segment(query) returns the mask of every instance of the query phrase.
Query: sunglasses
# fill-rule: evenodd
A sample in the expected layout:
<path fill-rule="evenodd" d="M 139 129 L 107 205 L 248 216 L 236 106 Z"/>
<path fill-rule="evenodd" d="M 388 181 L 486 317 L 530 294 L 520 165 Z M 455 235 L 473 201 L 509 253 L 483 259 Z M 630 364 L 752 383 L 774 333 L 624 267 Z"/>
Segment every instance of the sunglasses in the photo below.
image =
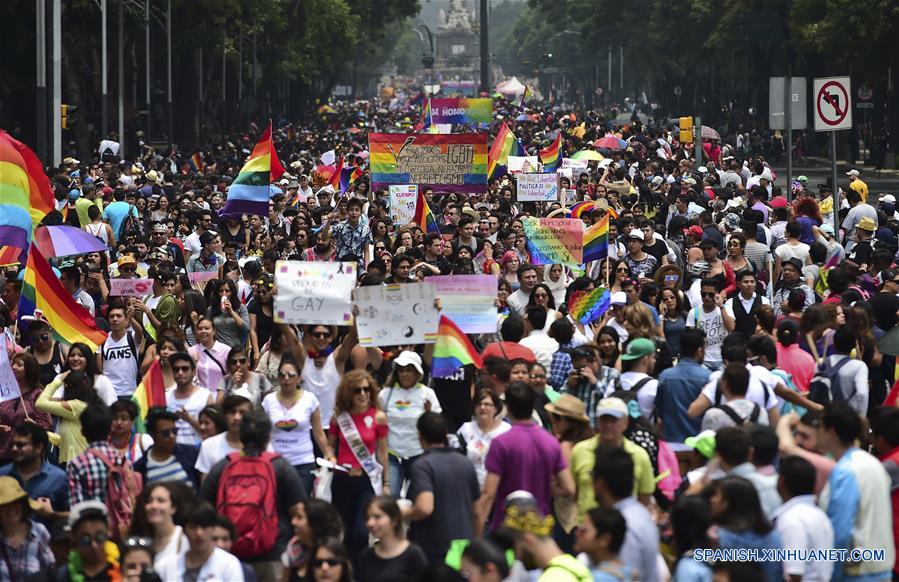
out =
<path fill-rule="evenodd" d="M 620 268 L 615 270 L 618 273 L 628 273 L 629 271 L 629 269 L 625 268 Z"/>
<path fill-rule="evenodd" d="M 104 533 L 99 533 L 94 536 L 86 535 L 81 536 L 77 541 L 77 545 L 81 547 L 88 547 L 94 544 L 99 545 L 103 545 L 110 539 L 108 534 Z"/>
<path fill-rule="evenodd" d="M 895 284 L 899 284 L 899 279 L 892 279 L 891 282 Z"/>
<path fill-rule="evenodd" d="M 298 376 L 298 372 L 279 372 L 278 375 L 279 378 L 293 378 Z"/>
<path fill-rule="evenodd" d="M 312 336 L 316 338 L 322 339 L 331 337 L 331 333 L 329 332 L 314 332 L 313 331 Z"/>
<path fill-rule="evenodd" d="M 320 568 L 326 564 L 330 567 L 336 567 L 342 565 L 342 561 L 338 559 L 330 558 L 325 559 L 316 559 L 312 561 L 313 568 Z"/>
<path fill-rule="evenodd" d="M 704 298 L 708 297 L 710 298 L 714 298 L 716 295 L 716 293 L 714 292 L 701 292 L 701 296 Z"/>
<path fill-rule="evenodd" d="M 150 547 L 153 545 L 153 541 L 151 538 L 143 537 L 128 537 L 123 543 L 124 547 L 132 548 L 133 547 Z"/>
<path fill-rule="evenodd" d="M 245 358 L 236 358 L 230 361 L 229 364 L 233 365 L 237 365 L 244 364 L 247 362 L 247 358 L 243 357 Z"/>
<path fill-rule="evenodd" d="M 362 394 L 366 392 L 370 392 L 371 391 L 371 387 L 372 386 L 368 385 L 367 386 L 363 386 L 357 387 L 352 390 L 353 395 L 357 395 Z"/>

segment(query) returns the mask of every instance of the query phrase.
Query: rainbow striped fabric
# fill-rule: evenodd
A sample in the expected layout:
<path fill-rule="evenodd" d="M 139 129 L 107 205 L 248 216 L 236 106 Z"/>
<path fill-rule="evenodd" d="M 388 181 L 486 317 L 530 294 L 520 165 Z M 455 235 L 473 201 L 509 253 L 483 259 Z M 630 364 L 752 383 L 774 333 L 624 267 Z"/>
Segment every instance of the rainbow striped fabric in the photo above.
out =
<path fill-rule="evenodd" d="M 131 399 L 137 404 L 139 412 L 138 418 L 135 421 L 135 427 L 139 433 L 145 432 L 145 423 L 149 409 L 155 406 L 166 406 L 165 385 L 159 357 L 157 356 L 154 360 L 132 395 Z"/>
<path fill-rule="evenodd" d="M 555 171 L 561 163 L 562 155 L 561 147 L 562 141 L 562 135 L 560 131 L 555 141 L 546 148 L 539 151 L 539 159 L 543 166 L 544 172 L 550 173 Z"/>
<path fill-rule="evenodd" d="M 496 177 L 497 167 L 508 165 L 508 158 L 510 155 L 519 156 L 524 155 L 524 149 L 516 137 L 508 127 L 504 121 L 491 147 L 488 158 L 488 179 L 492 179 Z"/>
<path fill-rule="evenodd" d="M 342 167 L 340 174 L 339 192 L 343 193 L 360 178 L 364 175 L 364 171 L 358 167 Z"/>
<path fill-rule="evenodd" d="M 282 175 L 285 171 L 278 158 L 272 140 L 272 125 L 270 120 L 267 128 L 240 172 L 228 189 L 226 203 L 220 212 L 221 216 L 247 214 L 263 216 L 267 216 L 270 197 L 270 184 Z"/>
<path fill-rule="evenodd" d="M 40 161 L 31 149 L 0 129 L 0 245 L 9 245 L 24 250 L 28 249 L 33 238 L 34 230 L 47 214 L 55 209 L 55 201 L 49 180 L 44 172 Z"/>
<path fill-rule="evenodd" d="M 199 152 L 194 152 L 188 159 L 188 164 L 192 171 L 198 173 L 203 173 L 205 167 L 201 156 Z"/>
<path fill-rule="evenodd" d="M 428 203 L 421 189 L 419 189 L 417 198 L 414 222 L 427 234 L 435 233 L 440 235 L 440 230 L 437 222 L 429 207 Z"/>
<path fill-rule="evenodd" d="M 342 155 L 336 163 L 334 171 L 332 172 L 327 184 L 333 188 L 335 192 L 338 192 L 340 187 L 341 175 L 343 168 L 344 161 Z"/>
<path fill-rule="evenodd" d="M 107 337 L 105 333 L 97 328 L 93 318 L 85 307 L 75 301 L 54 273 L 47 261 L 33 243 L 29 251 L 20 299 L 18 317 L 33 316 L 40 312 L 50 326 L 58 340 L 69 344 L 82 342 L 90 346 L 92 350 L 97 351 Z"/>
<path fill-rule="evenodd" d="M 583 259 L 585 263 L 597 260 L 601 260 L 608 257 L 608 248 L 609 222 L 610 216 L 607 212 L 602 218 L 585 230 L 584 235 L 584 257 Z"/>
<path fill-rule="evenodd" d="M 451 376 L 460 368 L 468 364 L 472 364 L 477 368 L 483 368 L 483 361 L 467 337 L 454 322 L 445 316 L 441 315 L 432 360 L 432 376 L 436 378 L 445 378 Z"/>
<path fill-rule="evenodd" d="M 587 292 L 575 292 L 569 299 L 568 306 L 571 317 L 583 324 L 586 325 L 602 317 L 609 308 L 611 295 L 610 290 L 600 287 L 596 287 L 593 291 Z"/>
<path fill-rule="evenodd" d="M 372 190 L 386 189 L 392 184 L 415 184 L 442 192 L 483 192 L 487 182 L 487 133 L 447 134 L 432 135 L 424 134 L 371 133 L 369 139 L 371 182 Z"/>

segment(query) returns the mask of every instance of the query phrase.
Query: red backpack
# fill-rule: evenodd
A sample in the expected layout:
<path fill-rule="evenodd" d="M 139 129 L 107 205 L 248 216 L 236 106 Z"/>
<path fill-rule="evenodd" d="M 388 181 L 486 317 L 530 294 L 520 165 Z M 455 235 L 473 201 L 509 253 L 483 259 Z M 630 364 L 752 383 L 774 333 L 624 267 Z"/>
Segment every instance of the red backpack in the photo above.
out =
<path fill-rule="evenodd" d="M 117 465 L 104 454 L 95 449 L 88 448 L 86 452 L 102 461 L 107 466 L 107 490 L 106 503 L 109 514 L 109 526 L 112 538 L 119 541 L 124 540 L 131 525 L 136 499 L 142 488 L 142 479 L 141 475 L 133 471 L 130 462 L 126 461 L 121 465 Z"/>
<path fill-rule="evenodd" d="M 274 469 L 271 461 L 279 455 L 267 452 L 258 457 L 243 456 L 238 452 L 228 454 L 228 462 L 219 481 L 216 506 L 219 513 L 227 517 L 235 526 L 238 535 L 231 551 L 238 557 L 245 559 L 254 557 L 269 551 L 273 548 L 278 535 L 277 487 Z"/>

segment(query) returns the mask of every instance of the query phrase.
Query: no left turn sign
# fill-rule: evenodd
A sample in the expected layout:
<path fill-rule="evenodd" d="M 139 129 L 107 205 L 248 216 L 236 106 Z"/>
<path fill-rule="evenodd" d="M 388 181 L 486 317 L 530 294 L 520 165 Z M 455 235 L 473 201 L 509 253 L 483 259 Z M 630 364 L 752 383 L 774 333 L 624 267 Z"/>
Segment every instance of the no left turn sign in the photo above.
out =
<path fill-rule="evenodd" d="M 852 128 L 851 77 L 833 77 L 814 79 L 813 92 L 815 96 L 814 119 L 816 131 L 834 131 Z"/>

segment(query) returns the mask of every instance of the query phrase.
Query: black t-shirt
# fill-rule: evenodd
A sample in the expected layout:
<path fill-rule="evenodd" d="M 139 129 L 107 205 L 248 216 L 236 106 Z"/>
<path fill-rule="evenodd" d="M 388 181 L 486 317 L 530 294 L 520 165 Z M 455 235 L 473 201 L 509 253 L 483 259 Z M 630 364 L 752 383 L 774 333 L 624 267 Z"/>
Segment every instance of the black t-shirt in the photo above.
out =
<path fill-rule="evenodd" d="M 264 313 L 260 302 L 252 299 L 247 307 L 247 312 L 256 315 L 256 331 L 260 352 L 267 341 L 268 342 L 271 336 L 271 331 L 275 324 L 272 316 Z"/>
<path fill-rule="evenodd" d="M 662 240 L 654 239 L 653 245 L 645 245 L 644 243 L 643 251 L 652 256 L 657 260 L 657 267 L 661 265 L 662 258 L 668 254 L 668 247 Z"/>
<path fill-rule="evenodd" d="M 446 378 L 432 378 L 431 385 L 434 390 L 441 405 L 442 413 L 449 423 L 449 433 L 455 433 L 461 425 L 470 420 L 472 415 L 472 405 L 471 386 L 473 379 L 473 365 L 466 365 L 451 376 Z"/>
<path fill-rule="evenodd" d="M 418 580 L 428 565 L 426 557 L 421 548 L 414 543 L 410 543 L 409 547 L 400 555 L 389 559 L 383 559 L 377 555 L 374 548 L 367 548 L 357 560 L 355 577 L 358 582 L 409 582 Z"/>

